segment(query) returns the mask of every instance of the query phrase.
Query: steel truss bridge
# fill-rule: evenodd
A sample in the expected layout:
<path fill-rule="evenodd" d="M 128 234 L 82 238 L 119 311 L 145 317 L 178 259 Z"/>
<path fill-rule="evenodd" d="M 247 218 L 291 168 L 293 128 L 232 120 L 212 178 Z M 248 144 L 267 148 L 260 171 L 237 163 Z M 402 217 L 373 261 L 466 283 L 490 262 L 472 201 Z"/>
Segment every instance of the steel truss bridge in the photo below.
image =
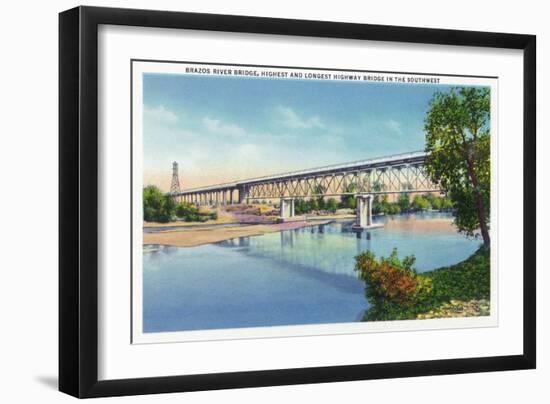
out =
<path fill-rule="evenodd" d="M 171 195 L 181 200 L 199 205 L 221 205 L 247 202 L 251 199 L 271 199 L 276 198 L 293 200 L 297 198 L 308 198 L 324 196 L 361 195 L 437 192 L 441 189 L 429 179 L 424 166 L 427 153 L 419 151 L 402 154 L 296 171 L 185 190 Z"/>

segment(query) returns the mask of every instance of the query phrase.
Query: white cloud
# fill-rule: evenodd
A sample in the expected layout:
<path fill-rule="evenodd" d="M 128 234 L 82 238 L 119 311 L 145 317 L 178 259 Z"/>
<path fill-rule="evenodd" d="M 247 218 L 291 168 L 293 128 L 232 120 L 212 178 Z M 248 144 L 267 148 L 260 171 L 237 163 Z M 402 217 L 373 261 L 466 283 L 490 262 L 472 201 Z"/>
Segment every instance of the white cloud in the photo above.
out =
<path fill-rule="evenodd" d="M 218 119 L 214 119 L 209 117 L 204 117 L 202 121 L 205 127 L 210 131 L 217 134 L 239 137 L 243 136 L 247 133 L 243 128 L 235 124 L 228 123 L 224 123 Z"/>
<path fill-rule="evenodd" d="M 161 105 L 151 108 L 145 108 L 144 112 L 144 116 L 149 119 L 160 122 L 169 123 L 174 123 L 178 121 L 178 116 L 172 111 Z"/>
<path fill-rule="evenodd" d="M 251 143 L 245 143 L 247 144 L 240 145 L 238 148 L 238 154 L 244 157 L 255 158 L 255 159 L 259 157 L 260 148 L 256 145 Z"/>
<path fill-rule="evenodd" d="M 284 125 L 294 129 L 324 128 L 325 127 L 318 116 L 314 116 L 307 118 L 299 116 L 292 108 L 283 106 L 276 107 L 276 112 L 280 118 L 280 122 Z"/>
<path fill-rule="evenodd" d="M 399 122 L 392 119 L 390 119 L 384 122 L 384 126 L 389 130 L 393 132 L 398 134 L 402 134 L 403 133 L 402 130 L 401 125 Z"/>

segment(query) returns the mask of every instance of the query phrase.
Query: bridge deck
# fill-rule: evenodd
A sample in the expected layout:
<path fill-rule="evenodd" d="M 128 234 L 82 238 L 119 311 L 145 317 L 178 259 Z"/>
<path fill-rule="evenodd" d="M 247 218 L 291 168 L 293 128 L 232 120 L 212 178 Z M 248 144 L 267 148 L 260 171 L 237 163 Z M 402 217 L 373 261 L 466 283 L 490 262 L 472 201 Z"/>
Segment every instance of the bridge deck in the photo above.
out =
<path fill-rule="evenodd" d="M 278 181 L 305 178 L 321 175 L 333 174 L 363 170 L 397 167 L 403 165 L 407 165 L 422 164 L 425 160 L 427 153 L 423 151 L 416 151 L 407 153 L 345 163 L 301 170 L 266 176 L 207 186 L 184 190 L 176 195 L 179 196 L 202 192 L 220 191 L 238 188 L 241 186 L 249 186 Z"/>

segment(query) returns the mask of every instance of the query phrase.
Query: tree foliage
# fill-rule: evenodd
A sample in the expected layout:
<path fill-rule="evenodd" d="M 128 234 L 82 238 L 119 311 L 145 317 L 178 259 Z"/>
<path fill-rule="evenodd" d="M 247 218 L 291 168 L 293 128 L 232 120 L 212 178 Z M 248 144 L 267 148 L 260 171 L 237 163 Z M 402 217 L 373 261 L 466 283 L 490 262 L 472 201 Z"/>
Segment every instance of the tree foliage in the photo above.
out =
<path fill-rule="evenodd" d="M 304 199 L 300 198 L 296 198 L 298 199 L 295 199 L 295 213 L 296 215 L 300 215 L 308 212 L 308 208 L 307 203 Z"/>
<path fill-rule="evenodd" d="M 319 184 L 314 188 L 314 192 L 317 196 L 316 201 L 317 208 L 315 209 L 321 209 L 321 210 L 325 209 L 325 202 L 323 194 L 325 193 L 325 187 Z"/>
<path fill-rule="evenodd" d="M 175 212 L 175 204 L 172 198 L 169 194 L 163 194 L 155 185 L 148 185 L 143 190 L 143 212 L 145 221 L 161 222 L 164 223 L 170 221 Z"/>
<path fill-rule="evenodd" d="M 416 195 L 413 199 L 412 204 L 411 204 L 414 209 L 419 210 L 425 210 L 429 209 L 433 206 L 432 205 L 429 200 L 425 197 L 420 195 Z"/>
<path fill-rule="evenodd" d="M 404 192 L 400 194 L 398 200 L 397 204 L 399 205 L 401 211 L 403 211 L 407 210 L 410 206 L 409 194 Z"/>
<path fill-rule="evenodd" d="M 217 212 L 201 212 L 194 204 L 186 202 L 176 203 L 173 197 L 169 194 L 163 194 L 155 185 L 150 185 L 143 188 L 143 206 L 144 220 L 150 222 L 156 222 L 165 223 L 177 218 L 189 222 L 204 222 L 208 220 L 217 220 Z"/>
<path fill-rule="evenodd" d="M 341 196 L 341 198 L 340 207 L 346 209 L 355 209 L 356 207 L 356 197 L 355 195 L 357 191 L 357 185 L 354 183 L 348 183 L 343 191 L 347 194 Z"/>
<path fill-rule="evenodd" d="M 384 188 L 384 184 L 381 182 L 377 180 L 375 181 L 374 181 L 371 188 L 372 190 L 375 194 L 373 200 L 374 205 L 380 201 L 380 197 L 377 193 L 383 190 Z"/>
<path fill-rule="evenodd" d="M 441 188 L 452 198 L 455 211 L 455 223 L 460 231 L 470 236 L 480 229 L 486 249 L 490 244 L 489 229 L 490 201 L 490 89 L 478 87 L 458 87 L 446 92 L 439 92 L 433 95 L 425 120 L 426 150 L 429 154 L 426 163 L 427 171 L 433 181 L 440 184 Z"/>
<path fill-rule="evenodd" d="M 218 216 L 217 211 L 201 211 L 198 207 L 191 203 L 187 202 L 179 202 L 175 207 L 175 216 L 179 219 L 183 220 L 187 222 L 205 222 L 209 220 L 217 220 Z"/>
<path fill-rule="evenodd" d="M 403 261 L 399 260 L 396 249 L 394 249 L 389 257 L 381 257 L 378 260 L 371 251 L 366 251 L 356 257 L 356 263 L 355 270 L 359 272 L 360 278 L 366 282 L 366 295 L 369 302 L 374 305 L 393 301 L 398 304 L 403 305 L 407 305 L 413 303 L 417 284 L 412 267 L 415 260 L 414 256 L 405 257 Z"/>
<path fill-rule="evenodd" d="M 399 260 L 397 250 L 394 248 L 390 256 L 377 259 L 371 251 L 366 251 L 355 257 L 356 262 L 355 270 L 359 272 L 359 276 L 365 283 L 365 295 L 371 307 L 365 315 L 365 320 L 384 320 L 406 318 L 413 312 L 418 301 L 423 300 L 432 292 L 432 281 L 419 275 L 413 267 L 415 260 L 414 254 Z"/>
<path fill-rule="evenodd" d="M 337 208 L 337 203 L 335 199 L 334 198 L 330 198 L 326 201 L 325 205 L 325 209 L 333 213 L 336 212 Z"/>

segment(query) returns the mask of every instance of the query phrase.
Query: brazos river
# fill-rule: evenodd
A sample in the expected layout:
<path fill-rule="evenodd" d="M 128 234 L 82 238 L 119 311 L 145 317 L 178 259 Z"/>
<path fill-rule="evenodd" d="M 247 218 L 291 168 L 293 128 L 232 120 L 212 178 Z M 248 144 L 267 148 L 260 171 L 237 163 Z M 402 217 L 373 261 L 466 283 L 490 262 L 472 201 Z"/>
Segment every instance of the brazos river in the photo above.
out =
<path fill-rule="evenodd" d="M 368 305 L 364 293 L 364 284 L 354 271 L 354 256 L 368 249 L 378 255 L 388 256 L 395 246 L 401 256 L 414 254 L 416 258 L 415 268 L 420 272 L 456 263 L 470 256 L 480 245 L 480 240 L 467 238 L 456 231 L 449 213 L 423 213 L 374 218 L 375 222 L 384 222 L 384 227 L 356 234 L 350 229 L 354 221 L 336 221 L 256 236 L 236 238 L 217 243 L 188 248 L 164 247 L 144 250 L 143 265 L 143 332 L 160 332 L 306 324 L 336 323 L 360 321 Z"/>

